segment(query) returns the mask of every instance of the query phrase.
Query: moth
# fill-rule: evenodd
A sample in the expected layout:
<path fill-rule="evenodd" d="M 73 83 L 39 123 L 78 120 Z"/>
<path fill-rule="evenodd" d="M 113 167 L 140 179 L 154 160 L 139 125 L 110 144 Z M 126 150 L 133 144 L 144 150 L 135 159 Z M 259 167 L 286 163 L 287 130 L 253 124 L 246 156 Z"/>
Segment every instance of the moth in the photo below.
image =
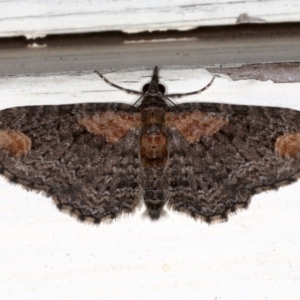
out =
<path fill-rule="evenodd" d="M 135 212 L 143 200 L 146 206 L 146 213 L 155 221 L 164 213 L 164 207 L 210 222 L 217 220 L 227 220 L 228 215 L 238 209 L 247 207 L 253 195 L 266 190 L 271 190 L 296 181 L 299 176 L 300 164 L 300 112 L 290 109 L 270 107 L 250 106 L 204 103 L 188 103 L 176 105 L 169 99 L 182 96 L 182 94 L 173 94 L 165 95 L 165 88 L 159 83 L 158 68 L 155 66 L 150 84 L 145 85 L 142 92 L 125 89 L 125 91 L 141 96 L 135 105 L 116 103 L 90 103 L 69 105 L 16 107 L 0 111 L 0 173 L 11 182 L 19 184 L 28 190 L 34 190 L 52 198 L 59 209 L 68 213 L 82 221 L 89 221 L 97 224 L 104 220 L 113 219 L 122 214 Z M 188 95 L 197 94 L 207 89 L 214 82 L 214 78 L 201 90 L 185 94 Z M 106 82 L 117 88 L 122 88 L 110 82 L 99 72 L 95 71 Z"/>

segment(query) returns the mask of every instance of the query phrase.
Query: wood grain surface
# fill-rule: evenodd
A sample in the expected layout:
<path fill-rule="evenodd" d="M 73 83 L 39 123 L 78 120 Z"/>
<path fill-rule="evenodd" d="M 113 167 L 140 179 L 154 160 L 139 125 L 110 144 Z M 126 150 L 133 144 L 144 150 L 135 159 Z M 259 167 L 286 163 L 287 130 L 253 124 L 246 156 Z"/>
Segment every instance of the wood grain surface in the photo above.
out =
<path fill-rule="evenodd" d="M 16 1 L 0 1 L 0 36 L 3 37 L 24 35 L 29 38 L 50 34 L 87 32 L 110 31 L 117 30 L 127 32 L 133 32 L 175 29 L 184 30 L 202 26 L 224 25 L 233 24 L 237 22 L 294 22 L 300 20 L 300 5 L 298 0 L 285 1 L 281 0 L 263 1 L 255 0 L 251 1 L 227 0 L 208 1 L 194 0 L 185 1 L 181 0 L 172 1 L 172 5 L 167 1 L 142 1 L 118 0 L 114 1 L 108 0 L 96 1 L 92 0 L 64 1 L 54 0 L 50 1 L 34 0 L 24 0 Z"/>

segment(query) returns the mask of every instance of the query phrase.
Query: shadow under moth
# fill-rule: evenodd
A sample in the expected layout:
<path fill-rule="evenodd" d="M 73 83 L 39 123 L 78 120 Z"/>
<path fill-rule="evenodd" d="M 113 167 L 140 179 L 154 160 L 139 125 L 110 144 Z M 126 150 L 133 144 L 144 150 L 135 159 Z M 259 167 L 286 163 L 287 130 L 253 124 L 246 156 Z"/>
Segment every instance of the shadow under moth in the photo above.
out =
<path fill-rule="evenodd" d="M 11 182 L 19 184 L 29 190 L 41 192 L 45 195 L 52 198 L 59 209 L 65 211 L 83 221 L 89 221 L 97 224 L 106 219 L 113 219 L 124 213 L 132 213 L 144 201 L 147 213 L 151 219 L 158 219 L 162 214 L 164 205 L 173 210 L 186 213 L 195 218 L 200 218 L 207 222 L 218 220 L 226 220 L 229 213 L 248 206 L 252 196 L 266 190 L 271 190 L 296 181 L 299 176 L 300 164 L 300 112 L 291 109 L 268 107 L 202 103 L 189 103 L 176 105 L 169 99 L 202 92 L 212 84 L 214 79 L 205 87 L 198 91 L 184 94 L 164 94 L 165 90 L 158 80 L 158 68 L 155 66 L 151 82 L 144 87 L 142 92 L 124 89 L 124 91 L 140 95 L 139 100 L 133 105 L 117 103 L 92 103 L 68 105 L 15 107 L 0 111 L 0 173 Z M 98 72 L 94 71 L 106 82 L 117 88 L 122 88 L 110 82 Z"/>

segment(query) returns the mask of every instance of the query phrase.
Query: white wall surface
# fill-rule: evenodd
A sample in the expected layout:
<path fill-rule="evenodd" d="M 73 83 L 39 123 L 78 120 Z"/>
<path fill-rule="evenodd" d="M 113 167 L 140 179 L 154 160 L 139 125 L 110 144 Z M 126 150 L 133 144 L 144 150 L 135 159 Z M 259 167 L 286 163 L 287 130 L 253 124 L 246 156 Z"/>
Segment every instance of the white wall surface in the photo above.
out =
<path fill-rule="evenodd" d="M 300 299 L 300 182 L 273 192 L 263 193 L 253 198 L 250 207 L 230 217 L 228 222 L 211 225 L 194 220 L 185 215 L 168 212 L 168 216 L 155 223 L 142 217 L 143 208 L 134 215 L 119 219 L 111 223 L 98 226 L 82 224 L 56 209 L 50 199 L 9 184 L 1 177 L 0 184 L 0 299 L 73 299 L 282 299 Z M 125 101 L 133 104 L 136 97 L 112 88 L 92 74 L 87 73 L 79 74 L 72 74 L 0 78 L 0 109 L 13 106 L 90 102 Z M 212 87 L 201 95 L 186 97 L 181 101 L 219 102 L 251 105 L 265 105 L 295 108 L 300 111 L 299 92 L 300 83 L 275 84 L 271 82 L 247 81 L 235 81 L 223 77 L 217 79 Z M 160 75 L 169 92 L 181 92 L 195 90 L 204 85 L 210 80 L 212 74 L 200 69 L 175 69 L 163 69 Z M 133 70 L 126 72 L 107 74 L 108 78 L 117 84 L 139 90 L 150 74 L 151 70 Z"/>

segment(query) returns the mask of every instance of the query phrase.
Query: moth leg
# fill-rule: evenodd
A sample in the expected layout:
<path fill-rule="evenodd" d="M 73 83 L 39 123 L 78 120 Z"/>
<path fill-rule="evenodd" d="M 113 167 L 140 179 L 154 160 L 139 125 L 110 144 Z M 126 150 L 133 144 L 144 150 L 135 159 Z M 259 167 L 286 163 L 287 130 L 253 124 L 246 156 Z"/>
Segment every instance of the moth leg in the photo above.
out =
<path fill-rule="evenodd" d="M 125 88 L 122 87 L 111 82 L 107 79 L 99 72 L 96 70 L 94 70 L 94 74 L 95 73 L 103 80 L 108 84 L 116 88 L 126 92 L 126 93 L 139 95 L 143 95 L 143 93 L 138 91 L 132 90 Z"/>
<path fill-rule="evenodd" d="M 201 89 L 196 91 L 185 93 L 172 94 L 164 95 L 167 97 L 176 98 L 180 98 L 180 97 L 192 95 L 201 93 L 208 89 L 213 83 L 216 77 L 219 77 L 215 75 L 214 75 L 210 82 L 204 87 Z"/>

